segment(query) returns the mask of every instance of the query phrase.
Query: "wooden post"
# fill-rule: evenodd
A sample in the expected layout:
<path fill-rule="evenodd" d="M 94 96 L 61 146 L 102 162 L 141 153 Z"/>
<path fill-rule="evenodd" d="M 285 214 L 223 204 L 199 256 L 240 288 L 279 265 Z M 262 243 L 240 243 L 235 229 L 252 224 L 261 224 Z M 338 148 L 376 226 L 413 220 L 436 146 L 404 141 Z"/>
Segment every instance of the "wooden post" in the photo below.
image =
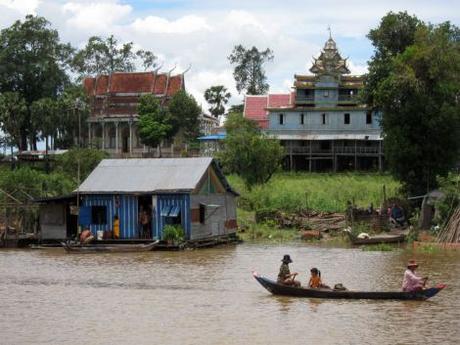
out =
<path fill-rule="evenodd" d="M 290 171 L 294 170 L 293 169 L 293 164 L 292 147 L 292 141 L 289 141 L 289 161 Z"/>
<path fill-rule="evenodd" d="M 355 140 L 355 146 L 354 144 L 355 148 L 354 161 L 354 170 L 357 170 L 358 169 L 358 165 L 357 150 L 357 140 Z"/>
<path fill-rule="evenodd" d="M 379 171 L 382 171 L 383 168 L 382 163 L 382 141 L 379 141 L 379 150 L 378 157 Z"/>
<path fill-rule="evenodd" d="M 333 172 L 336 172 L 337 170 L 337 157 L 335 151 L 335 142 L 336 141 L 332 140 L 332 150 L 333 166 Z"/>
<path fill-rule="evenodd" d="M 119 121 L 115 122 L 115 132 L 116 136 L 115 145 L 115 153 L 119 154 L 119 122 L 117 122 Z"/>
<path fill-rule="evenodd" d="M 102 150 L 105 150 L 105 122 L 103 122 L 101 123 L 102 129 Z"/>
<path fill-rule="evenodd" d="M 312 170 L 312 142 L 310 139 L 309 144 L 309 171 L 311 174 Z"/>

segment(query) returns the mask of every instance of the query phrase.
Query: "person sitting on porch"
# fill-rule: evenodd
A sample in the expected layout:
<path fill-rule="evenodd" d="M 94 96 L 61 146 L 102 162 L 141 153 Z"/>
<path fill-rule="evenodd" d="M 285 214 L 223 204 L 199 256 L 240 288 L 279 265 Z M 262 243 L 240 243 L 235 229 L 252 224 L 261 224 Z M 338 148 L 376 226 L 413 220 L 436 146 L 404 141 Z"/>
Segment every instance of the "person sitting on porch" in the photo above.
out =
<path fill-rule="evenodd" d="M 87 228 L 83 230 L 80 235 L 80 243 L 83 244 L 88 244 L 95 239 L 94 238 L 94 237 L 90 230 L 90 229 Z"/>
<path fill-rule="evenodd" d="M 428 277 L 423 278 L 416 275 L 415 271 L 418 266 L 418 264 L 414 261 L 416 260 L 410 260 L 407 265 L 407 268 L 404 274 L 403 282 L 402 287 L 403 291 L 408 292 L 413 292 L 422 290 L 425 286 L 428 279 Z"/>
<path fill-rule="evenodd" d="M 290 273 L 289 264 L 289 263 L 293 263 L 290 257 L 290 255 L 284 255 L 278 276 L 277 282 L 284 285 L 288 285 L 298 287 L 300 287 L 300 282 L 295 280 L 295 277 L 299 274 L 297 273 Z"/>
<path fill-rule="evenodd" d="M 402 209 L 398 204 L 395 203 L 394 202 L 390 211 L 390 222 L 395 225 L 398 226 L 404 226 L 405 220 L 404 213 Z"/>

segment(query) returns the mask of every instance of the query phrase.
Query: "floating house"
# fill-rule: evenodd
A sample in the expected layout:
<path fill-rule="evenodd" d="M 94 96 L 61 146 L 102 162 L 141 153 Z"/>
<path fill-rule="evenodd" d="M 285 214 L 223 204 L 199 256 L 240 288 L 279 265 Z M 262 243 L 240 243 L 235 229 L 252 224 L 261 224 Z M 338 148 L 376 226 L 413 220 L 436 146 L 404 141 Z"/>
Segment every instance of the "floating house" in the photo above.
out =
<path fill-rule="evenodd" d="M 105 159 L 99 164 L 80 186 L 77 192 L 81 198 L 79 221 L 80 227 L 89 228 L 95 235 L 100 231 L 113 231 L 115 218 L 119 219 L 120 239 L 162 239 L 164 226 L 169 225 L 181 225 L 184 230 L 186 240 L 196 240 L 233 234 L 237 231 L 236 208 L 236 199 L 238 195 L 231 187 L 217 164 L 212 158 L 200 157 L 201 158 L 129 159 Z M 148 223 L 146 231 L 141 219 L 146 214 L 144 223 Z"/>

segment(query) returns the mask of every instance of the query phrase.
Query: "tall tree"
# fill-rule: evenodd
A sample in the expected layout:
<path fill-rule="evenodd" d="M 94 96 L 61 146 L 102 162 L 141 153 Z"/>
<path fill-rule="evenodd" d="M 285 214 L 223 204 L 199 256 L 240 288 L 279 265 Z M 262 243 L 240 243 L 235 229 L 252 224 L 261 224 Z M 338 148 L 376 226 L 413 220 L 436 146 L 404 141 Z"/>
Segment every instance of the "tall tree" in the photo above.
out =
<path fill-rule="evenodd" d="M 247 95 L 257 95 L 262 94 L 268 91 L 269 86 L 266 80 L 265 69 L 264 71 L 263 64 L 274 59 L 273 51 L 268 48 L 263 51 L 259 51 L 254 45 L 251 49 L 247 49 L 241 45 L 236 45 L 228 58 L 231 64 L 235 66 L 233 74 L 236 82 L 236 87 L 239 93 L 245 90 Z"/>
<path fill-rule="evenodd" d="M 51 98 L 43 98 L 32 103 L 31 108 L 31 121 L 34 125 L 40 132 L 40 139 L 45 139 L 45 149 L 47 153 L 50 147 L 49 142 L 50 137 L 52 141 L 55 136 L 58 129 L 57 123 L 59 122 L 59 113 L 58 102 Z"/>
<path fill-rule="evenodd" d="M 219 153 L 218 157 L 225 170 L 229 172 L 236 173 L 242 177 L 247 187 L 251 189 L 254 185 L 266 183 L 280 166 L 281 161 L 284 155 L 284 149 L 278 140 L 269 137 L 258 130 L 256 124 L 252 121 L 245 118 L 239 113 L 231 113 L 225 124 L 227 131 L 227 136 L 224 142 L 224 150 Z"/>
<path fill-rule="evenodd" d="M 6 92 L 0 95 L 0 123 L 2 131 L 7 134 L 9 145 L 17 147 L 21 147 L 21 124 L 25 123 L 27 118 L 27 106 L 23 97 L 17 92 Z"/>
<path fill-rule="evenodd" d="M 389 75 L 391 68 L 391 60 L 396 56 L 404 52 L 406 48 L 414 43 L 416 30 L 424 24 L 415 16 L 411 16 L 406 12 L 390 12 L 382 18 L 379 27 L 371 30 L 367 36 L 371 41 L 375 49 L 373 57 L 369 62 L 365 83 L 365 88 L 362 95 L 365 103 L 371 106 L 375 106 L 374 101 L 378 83 Z"/>
<path fill-rule="evenodd" d="M 173 96 L 168 106 L 172 120 L 173 132 L 174 134 L 178 133 L 186 142 L 192 142 L 196 140 L 200 133 L 200 119 L 201 109 L 192 95 L 190 95 L 182 89 Z"/>
<path fill-rule="evenodd" d="M 113 72 L 130 72 L 135 70 L 136 56 L 140 58 L 145 69 L 156 67 L 156 57 L 152 52 L 144 50 L 133 51 L 133 43 L 131 42 L 120 44 L 115 37 L 112 35 L 104 39 L 97 36 L 90 37 L 85 47 L 76 53 L 73 62 L 74 70 L 81 76 L 90 75 L 109 74 Z"/>
<path fill-rule="evenodd" d="M 168 109 L 161 106 L 157 98 L 152 93 L 141 97 L 138 107 L 139 119 L 138 125 L 139 129 L 139 133 L 142 143 L 151 147 L 159 147 L 160 151 L 160 158 L 161 156 L 161 141 L 171 137 L 173 133 L 172 131 L 173 127 L 171 123 L 171 117 L 168 112 Z"/>
<path fill-rule="evenodd" d="M 228 103 L 229 98 L 231 97 L 231 93 L 226 91 L 228 90 L 222 85 L 218 85 L 216 86 L 212 86 L 205 91 L 204 95 L 205 99 L 211 106 L 209 110 L 212 115 L 217 118 L 225 113 L 225 109 L 224 105 Z"/>
<path fill-rule="evenodd" d="M 44 18 L 36 16 L 28 15 L 23 22 L 18 20 L 11 26 L 0 32 L 0 93 L 14 92 L 24 101 L 26 108 L 25 115 L 8 120 L 14 125 L 14 134 L 9 133 L 12 137 L 19 135 L 19 140 L 17 144 L 20 150 L 27 150 L 28 138 L 32 148 L 36 148 L 36 138 L 38 131 L 31 122 L 31 116 L 30 107 L 32 103 L 42 98 L 49 97 L 54 98 L 62 91 L 69 80 L 66 71 L 72 55 L 73 50 L 69 44 L 61 44 L 57 30 L 50 29 L 50 23 Z M 9 113 L 4 113 L 2 117 L 8 122 L 5 118 Z"/>
<path fill-rule="evenodd" d="M 458 28 L 448 23 L 434 26 L 418 23 L 413 42 L 400 52 L 394 53 L 386 66 L 389 72 L 387 76 L 376 80 L 375 87 L 370 89 L 374 97 L 374 105 L 384 113 L 382 123 L 386 158 L 392 173 L 401 180 L 407 192 L 413 195 L 420 195 L 435 187 L 437 176 L 446 174 L 458 158 L 460 151 L 460 106 L 459 102 L 460 88 L 460 32 Z M 391 45 L 389 40 L 386 44 Z M 377 46 L 380 51 L 382 47 Z"/>

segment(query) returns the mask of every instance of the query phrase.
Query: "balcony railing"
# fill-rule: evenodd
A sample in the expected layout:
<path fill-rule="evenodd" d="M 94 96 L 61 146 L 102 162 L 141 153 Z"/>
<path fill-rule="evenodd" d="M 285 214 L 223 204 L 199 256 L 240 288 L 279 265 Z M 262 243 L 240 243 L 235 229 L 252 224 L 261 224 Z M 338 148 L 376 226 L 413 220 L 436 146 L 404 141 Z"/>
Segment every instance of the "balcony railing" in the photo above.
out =
<path fill-rule="evenodd" d="M 326 153 L 332 154 L 333 152 L 337 153 L 362 154 L 379 154 L 379 147 L 356 146 L 358 147 L 335 147 L 333 150 L 332 147 L 328 149 L 323 149 L 316 147 L 311 147 L 311 153 L 316 154 L 320 153 L 321 154 L 328 154 Z M 291 148 L 293 154 L 303 153 L 307 154 L 310 153 L 310 146 L 295 146 Z M 289 147 L 286 147 L 287 152 L 289 152 Z"/>
<path fill-rule="evenodd" d="M 341 102 L 358 102 L 358 98 L 357 95 L 339 95 L 338 97 L 338 101 Z"/>

